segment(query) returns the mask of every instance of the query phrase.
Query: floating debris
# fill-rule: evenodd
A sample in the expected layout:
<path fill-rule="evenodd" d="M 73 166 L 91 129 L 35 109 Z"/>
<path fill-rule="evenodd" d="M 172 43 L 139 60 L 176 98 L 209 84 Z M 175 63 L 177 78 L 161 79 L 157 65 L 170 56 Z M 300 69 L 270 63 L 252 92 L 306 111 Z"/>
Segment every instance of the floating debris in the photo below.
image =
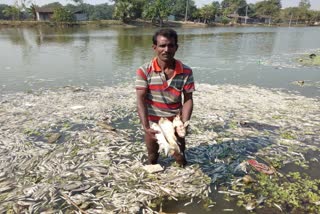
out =
<path fill-rule="evenodd" d="M 300 57 L 299 57 L 297 61 L 301 64 L 305 66 L 319 66 L 320 64 L 320 56 L 318 52 L 316 53 L 306 54 Z"/>

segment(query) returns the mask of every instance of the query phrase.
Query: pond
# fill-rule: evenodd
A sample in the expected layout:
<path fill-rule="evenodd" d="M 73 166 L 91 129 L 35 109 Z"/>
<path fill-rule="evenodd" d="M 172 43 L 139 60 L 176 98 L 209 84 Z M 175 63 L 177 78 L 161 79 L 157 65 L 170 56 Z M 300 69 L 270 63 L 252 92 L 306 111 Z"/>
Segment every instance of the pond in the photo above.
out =
<path fill-rule="evenodd" d="M 52 28 L 41 27 L 37 28 L 0 28 L 0 71 L 0 93 L 4 93 L 70 85 L 111 86 L 121 83 L 134 81 L 135 69 L 152 58 L 151 37 L 155 29 L 147 28 L 74 28 Z M 313 66 L 300 66 L 296 60 L 303 55 L 318 52 L 320 47 L 320 28 L 316 27 L 285 28 L 265 27 L 218 27 L 216 28 L 176 28 L 179 35 L 179 49 L 176 56 L 193 69 L 196 81 L 200 83 L 251 85 L 297 91 L 306 96 L 313 97 L 319 95 L 320 76 L 319 67 Z M 304 80 L 306 87 L 300 87 L 292 82 Z"/>
<path fill-rule="evenodd" d="M 319 66 L 301 66 L 298 59 L 313 53 L 320 54 L 320 28 L 228 27 L 215 28 L 176 28 L 179 35 L 179 49 L 176 57 L 193 69 L 198 88 L 195 94 L 195 107 L 192 120 L 191 133 L 188 137 L 187 157 L 192 170 L 196 165 L 213 180 L 219 178 L 228 182 L 234 168 L 249 155 L 256 155 L 260 161 L 271 153 L 275 164 L 287 161 L 284 168 L 279 167 L 284 174 L 297 170 L 302 173 L 306 173 L 314 179 L 318 179 L 319 135 L 319 102 L 320 78 Z M 138 67 L 152 58 L 151 38 L 155 28 L 124 28 L 120 27 L 100 28 L 40 28 L 0 28 L 0 95 L 1 99 L 0 116 L 0 145 L 7 150 L 0 158 L 3 167 L 7 162 L 10 169 L 21 170 L 20 165 L 33 166 L 44 152 L 53 151 L 56 156 L 50 155 L 53 160 L 66 150 L 72 151 L 72 155 L 63 157 L 72 164 L 79 162 L 80 166 L 96 154 L 98 163 L 109 164 L 115 176 L 122 175 L 117 171 L 118 164 L 108 160 L 120 158 L 121 154 L 106 150 L 102 153 L 99 149 L 106 149 L 107 134 L 99 129 L 96 121 L 110 119 L 117 128 L 130 132 L 130 142 L 119 137 L 119 144 L 129 155 L 134 149 L 140 157 L 135 161 L 141 165 L 145 155 L 145 150 L 135 109 L 134 85 L 135 71 Z M 248 213 L 243 206 L 238 207 L 235 199 L 226 202 L 222 184 L 214 181 L 212 181 L 210 197 L 216 204 L 209 209 L 195 199 L 191 204 L 189 198 L 181 201 L 167 201 L 162 204 L 164 212 L 209 213 L 213 212 Z M 59 130 L 61 137 L 56 144 L 46 144 L 46 138 Z M 278 213 L 280 210 L 270 205 L 255 211 L 262 213 Z M 45 185 L 50 189 L 54 183 L 43 174 L 42 182 L 33 184 L 37 186 Z M 297 162 L 301 165 L 305 163 L 305 159 L 310 162 L 310 168 L 306 170 L 292 163 Z M 99 186 L 103 185 L 103 180 L 96 176 L 93 184 Z M 17 181 L 24 174 L 15 173 L 14 177 Z M 29 158 L 32 164 L 24 164 L 24 158 Z M 162 162 L 171 164 L 172 160 L 163 158 Z M 297 95 L 280 92 L 281 90 L 301 94 Z M 126 174 L 129 169 L 125 166 L 121 172 Z M 50 179 L 51 171 L 43 170 Z M 9 194 L 21 193 L 19 188 Z M 134 165 L 129 158 L 125 164 Z M 77 178 L 71 169 L 70 177 Z M 70 170 L 62 165 L 65 172 Z M 82 146 L 90 144 L 89 149 Z M 138 175 L 138 171 L 129 171 Z M 190 171 L 190 180 L 194 173 Z M 88 91 L 86 86 L 93 86 Z M 219 153 L 219 148 L 226 152 Z M 174 171 L 174 166 L 167 169 Z M 166 174 L 162 173 L 164 182 Z M 119 186 L 125 185 L 119 181 Z M 316 150 L 309 151 L 309 147 Z"/>

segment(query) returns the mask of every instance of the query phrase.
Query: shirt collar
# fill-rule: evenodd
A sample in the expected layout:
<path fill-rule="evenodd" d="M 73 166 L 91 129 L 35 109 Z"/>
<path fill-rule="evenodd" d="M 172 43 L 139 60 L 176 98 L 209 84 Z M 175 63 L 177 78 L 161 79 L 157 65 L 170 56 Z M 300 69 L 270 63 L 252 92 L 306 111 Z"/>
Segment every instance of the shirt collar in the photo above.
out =
<path fill-rule="evenodd" d="M 174 61 L 176 61 L 175 66 L 175 72 L 174 70 L 175 75 L 178 74 L 184 73 L 183 72 L 183 65 L 181 61 L 177 60 Z M 157 61 L 157 57 L 155 57 L 152 61 L 152 67 L 155 72 L 161 72 L 161 68 L 158 63 Z"/>

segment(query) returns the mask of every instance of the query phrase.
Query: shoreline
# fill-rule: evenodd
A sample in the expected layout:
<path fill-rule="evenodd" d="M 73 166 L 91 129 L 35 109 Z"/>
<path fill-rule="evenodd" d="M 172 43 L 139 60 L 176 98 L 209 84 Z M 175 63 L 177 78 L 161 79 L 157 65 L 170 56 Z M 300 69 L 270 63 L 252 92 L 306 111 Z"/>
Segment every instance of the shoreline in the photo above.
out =
<path fill-rule="evenodd" d="M 85 26 L 108 27 L 159 27 L 159 24 L 152 23 L 151 21 L 137 20 L 132 20 L 127 23 L 117 20 L 106 20 L 92 21 L 70 22 L 62 22 L 40 21 L 18 21 L 4 20 L 0 20 L 0 27 L 36 27 L 40 26 L 57 27 L 78 27 Z M 281 24 L 271 24 L 273 25 L 259 23 L 257 24 L 243 24 L 237 23 L 227 24 L 215 23 L 203 24 L 205 23 L 186 21 L 188 22 L 180 21 L 164 21 L 162 28 L 163 27 L 172 27 L 195 28 L 218 27 L 289 27 L 289 24 L 285 23 Z M 318 27 L 314 26 L 298 24 L 296 25 L 291 25 L 291 27 Z"/>

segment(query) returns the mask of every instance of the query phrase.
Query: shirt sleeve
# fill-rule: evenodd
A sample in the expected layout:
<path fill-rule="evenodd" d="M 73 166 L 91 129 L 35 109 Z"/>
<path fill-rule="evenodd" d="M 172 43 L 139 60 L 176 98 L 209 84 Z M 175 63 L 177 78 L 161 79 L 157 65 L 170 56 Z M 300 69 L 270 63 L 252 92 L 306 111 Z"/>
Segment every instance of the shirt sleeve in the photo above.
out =
<path fill-rule="evenodd" d="M 135 88 L 138 89 L 143 89 L 147 88 L 147 78 L 146 74 L 142 68 L 139 68 L 138 70 L 137 68 L 136 75 Z"/>
<path fill-rule="evenodd" d="M 194 82 L 193 73 L 191 69 L 188 73 L 189 73 L 186 79 L 183 89 L 183 91 L 187 93 L 191 93 L 191 92 L 195 91 L 195 86 Z"/>

